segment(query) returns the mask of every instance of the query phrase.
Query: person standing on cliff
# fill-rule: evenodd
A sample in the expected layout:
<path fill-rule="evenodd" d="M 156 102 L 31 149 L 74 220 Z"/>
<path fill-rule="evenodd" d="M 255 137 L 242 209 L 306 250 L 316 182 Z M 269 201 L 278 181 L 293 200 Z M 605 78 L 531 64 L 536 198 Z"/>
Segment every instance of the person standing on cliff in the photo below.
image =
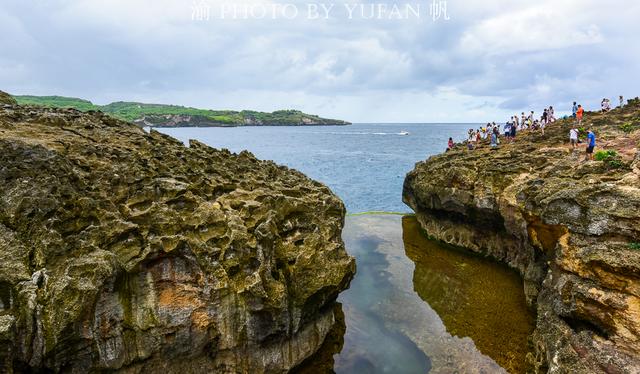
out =
<path fill-rule="evenodd" d="M 455 144 L 452 138 L 450 137 L 448 141 L 448 146 L 447 151 L 449 151 L 453 149 Z"/>
<path fill-rule="evenodd" d="M 490 145 L 492 149 L 496 149 L 498 146 L 498 137 L 499 131 L 497 128 L 491 133 L 490 138 Z"/>
<path fill-rule="evenodd" d="M 581 105 L 578 105 L 578 110 L 577 108 L 576 116 L 578 124 L 579 125 L 583 124 L 582 123 L 584 112 L 584 110 Z"/>
<path fill-rule="evenodd" d="M 509 136 L 510 142 L 516 141 L 515 140 L 517 129 L 517 116 L 515 116 L 510 129 Z"/>
<path fill-rule="evenodd" d="M 570 142 L 574 150 L 576 149 L 578 142 L 578 137 L 579 133 L 577 129 L 576 128 L 575 123 L 572 127 L 572 128 L 570 131 Z"/>
<path fill-rule="evenodd" d="M 619 96 L 620 108 L 623 108 L 624 106 L 624 99 L 622 95 Z"/>
<path fill-rule="evenodd" d="M 578 108 L 577 104 L 574 100 L 573 104 L 572 113 L 573 118 L 576 119 Z"/>
<path fill-rule="evenodd" d="M 596 137 L 591 128 L 590 128 L 588 132 L 587 138 L 587 142 L 586 155 L 585 160 L 593 160 L 593 155 L 594 149 L 596 145 Z"/>

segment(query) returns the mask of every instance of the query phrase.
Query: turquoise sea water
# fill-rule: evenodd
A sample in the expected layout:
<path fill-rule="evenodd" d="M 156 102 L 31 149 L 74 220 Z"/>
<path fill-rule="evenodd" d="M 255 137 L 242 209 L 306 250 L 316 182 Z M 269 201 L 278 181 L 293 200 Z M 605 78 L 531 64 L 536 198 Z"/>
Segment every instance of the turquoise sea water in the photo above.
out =
<path fill-rule="evenodd" d="M 467 130 L 478 125 L 468 124 L 356 124 L 348 126 L 292 127 L 187 128 L 161 129 L 161 131 L 186 142 L 190 139 L 196 139 L 217 148 L 226 148 L 234 152 L 249 150 L 259 158 L 277 162 L 298 170 L 312 178 L 327 184 L 345 203 L 349 213 L 374 211 L 411 212 L 401 201 L 402 186 L 406 173 L 413 169 L 415 163 L 430 156 L 445 151 L 449 136 L 458 141 L 464 139 Z M 407 131 L 410 135 L 399 135 Z"/>

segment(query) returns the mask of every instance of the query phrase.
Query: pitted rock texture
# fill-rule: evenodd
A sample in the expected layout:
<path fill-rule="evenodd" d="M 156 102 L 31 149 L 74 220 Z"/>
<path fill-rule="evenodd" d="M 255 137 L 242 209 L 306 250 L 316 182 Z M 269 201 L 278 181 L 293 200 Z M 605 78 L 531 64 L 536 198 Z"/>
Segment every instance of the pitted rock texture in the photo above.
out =
<path fill-rule="evenodd" d="M 426 232 L 433 237 L 496 258 L 521 272 L 528 301 L 537 312 L 537 326 L 532 338 L 533 345 L 530 360 L 537 372 L 564 373 L 640 373 L 640 251 L 636 247 L 640 241 L 640 102 L 636 99 L 623 109 L 617 109 L 607 114 L 587 113 L 585 124 L 592 124 L 598 139 L 598 149 L 614 149 L 621 155 L 621 168 L 612 168 L 599 161 L 584 161 L 584 142 L 576 152 L 567 144 L 571 120 L 563 120 L 548 126 L 545 134 L 526 132 L 519 134 L 515 144 L 504 143 L 494 152 L 486 145 L 469 152 L 463 144 L 453 150 L 420 163 L 405 178 L 403 201 L 413 208 Z"/>
<path fill-rule="evenodd" d="M 341 237 L 345 211 L 342 202 L 326 187 L 293 170 L 255 159 L 250 153 L 233 154 L 192 141 L 189 147 L 155 131 L 148 133 L 136 126 L 99 113 L 85 114 L 72 110 L 6 106 L 0 110 L 0 366 L 3 372 L 43 371 L 78 373 L 110 371 L 129 373 L 158 372 L 285 373 L 316 351 L 334 322 L 333 306 L 338 293 L 347 287 L 355 271 L 355 261 L 347 255 Z"/>

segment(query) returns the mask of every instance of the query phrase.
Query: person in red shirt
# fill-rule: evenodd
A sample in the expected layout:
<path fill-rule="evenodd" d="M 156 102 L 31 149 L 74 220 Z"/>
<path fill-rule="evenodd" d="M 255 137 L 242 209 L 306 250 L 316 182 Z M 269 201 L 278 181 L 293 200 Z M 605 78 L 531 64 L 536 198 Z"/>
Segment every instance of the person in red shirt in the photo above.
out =
<path fill-rule="evenodd" d="M 577 116 L 578 125 L 581 125 L 584 113 L 584 110 L 581 105 L 578 105 L 578 109 L 576 114 Z"/>
<path fill-rule="evenodd" d="M 448 150 L 449 150 L 453 149 L 454 145 L 454 142 L 452 138 L 450 137 L 448 141 Z"/>

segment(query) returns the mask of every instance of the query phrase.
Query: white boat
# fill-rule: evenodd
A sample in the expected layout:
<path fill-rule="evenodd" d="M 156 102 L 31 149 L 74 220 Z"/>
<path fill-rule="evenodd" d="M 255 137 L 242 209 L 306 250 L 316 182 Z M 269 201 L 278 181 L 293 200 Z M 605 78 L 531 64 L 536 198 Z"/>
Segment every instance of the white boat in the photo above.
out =
<path fill-rule="evenodd" d="M 401 131 L 398 135 L 405 136 L 410 135 L 410 133 L 405 131 Z"/>

